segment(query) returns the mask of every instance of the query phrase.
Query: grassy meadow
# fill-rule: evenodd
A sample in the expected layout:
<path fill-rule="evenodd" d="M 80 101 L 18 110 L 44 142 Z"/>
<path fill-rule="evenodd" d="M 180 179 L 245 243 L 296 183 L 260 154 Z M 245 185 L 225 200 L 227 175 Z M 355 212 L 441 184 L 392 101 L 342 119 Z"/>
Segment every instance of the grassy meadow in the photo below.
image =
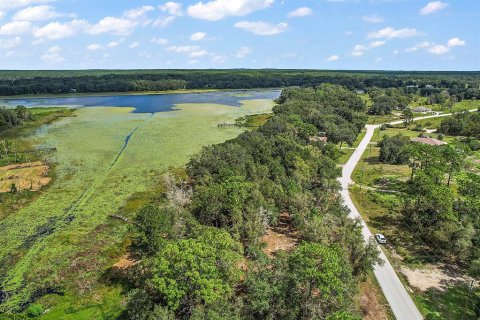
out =
<path fill-rule="evenodd" d="M 52 309 L 44 317 L 48 319 L 80 319 L 107 318 L 118 315 L 121 310 L 121 287 L 109 285 L 103 278 L 105 272 L 126 252 L 128 227 L 123 223 L 109 218 L 109 214 L 133 212 L 162 179 L 162 174 L 170 168 L 181 168 L 195 152 L 199 152 L 204 145 L 219 143 L 235 137 L 245 129 L 236 127 L 218 128 L 217 124 L 223 122 L 234 122 L 238 118 L 250 114 L 270 112 L 274 101 L 264 100 L 247 100 L 239 107 L 209 104 L 190 104 L 178 105 L 175 111 L 150 114 L 131 113 L 132 109 L 108 107 L 96 108 L 83 108 L 76 111 L 74 117 L 68 117 L 41 127 L 36 133 L 36 140 L 44 147 L 58 149 L 49 160 L 55 164 L 55 179 L 48 189 L 28 205 L 0 220 L 0 288 L 9 294 L 9 299 L 4 302 L 2 312 L 14 311 L 41 296 L 39 302 Z"/>

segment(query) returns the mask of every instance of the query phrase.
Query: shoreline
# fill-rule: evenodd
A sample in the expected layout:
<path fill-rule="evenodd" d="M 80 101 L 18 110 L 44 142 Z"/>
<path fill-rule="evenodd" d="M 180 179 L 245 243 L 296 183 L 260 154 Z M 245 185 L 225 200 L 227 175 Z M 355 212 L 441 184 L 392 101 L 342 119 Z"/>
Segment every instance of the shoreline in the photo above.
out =
<path fill-rule="evenodd" d="M 140 91 L 118 92 L 110 92 L 88 93 L 78 93 L 56 94 L 46 94 L 36 95 L 32 94 L 26 95 L 0 96 L 0 100 L 15 100 L 25 98 L 23 99 L 63 98 L 91 97 L 121 96 L 131 96 L 154 95 L 181 94 L 196 94 L 216 92 L 233 92 L 256 91 L 282 90 L 282 88 L 245 88 L 243 89 L 195 89 L 177 90 L 155 91 Z"/>

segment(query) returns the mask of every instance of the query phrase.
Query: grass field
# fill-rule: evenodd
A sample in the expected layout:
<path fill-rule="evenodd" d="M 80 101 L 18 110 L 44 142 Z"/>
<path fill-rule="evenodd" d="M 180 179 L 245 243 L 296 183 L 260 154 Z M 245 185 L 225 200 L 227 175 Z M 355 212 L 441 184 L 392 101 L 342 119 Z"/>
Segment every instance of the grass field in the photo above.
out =
<path fill-rule="evenodd" d="M 109 310 L 114 313 L 121 310 L 119 288 L 112 287 L 100 281 L 105 271 L 115 263 L 126 247 L 125 238 L 127 227 L 123 224 L 108 218 L 109 214 L 118 213 L 127 205 L 138 206 L 159 181 L 163 172 L 172 167 L 181 167 L 187 162 L 191 155 L 201 150 L 203 145 L 218 143 L 236 137 L 244 128 L 217 128 L 219 122 L 233 122 L 236 118 L 250 114 L 269 112 L 274 102 L 265 100 L 247 100 L 241 108 L 218 105 L 200 104 L 178 105 L 176 111 L 151 114 L 130 113 L 130 108 L 86 108 L 78 110 L 75 117 L 62 119 L 38 130 L 37 137 L 44 147 L 57 147 L 57 152 L 50 158 L 56 165 L 56 179 L 44 194 L 27 206 L 0 221 L 0 269 L 2 290 L 9 292 L 11 298 L 3 304 L 4 311 L 13 310 L 30 299 L 48 292 L 61 291 L 64 296 L 48 295 L 40 300 L 53 309 L 45 318 L 56 319 L 59 313 L 65 319 L 103 318 L 105 310 L 102 301 L 110 299 L 116 306 Z M 139 201 L 131 199 L 141 194 Z M 83 296 L 79 301 L 72 296 Z"/>

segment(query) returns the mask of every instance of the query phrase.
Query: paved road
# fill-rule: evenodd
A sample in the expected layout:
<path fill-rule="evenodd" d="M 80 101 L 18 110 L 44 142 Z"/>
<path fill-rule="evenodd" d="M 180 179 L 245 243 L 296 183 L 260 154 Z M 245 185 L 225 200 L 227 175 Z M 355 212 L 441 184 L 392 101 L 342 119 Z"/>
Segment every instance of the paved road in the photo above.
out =
<path fill-rule="evenodd" d="M 399 279 L 392 266 L 382 250 L 380 256 L 384 262 L 383 266 L 376 265 L 374 269 L 374 273 L 389 304 L 397 320 L 417 320 L 423 318 L 407 291 Z M 373 236 L 354 204 L 350 196 L 348 188 L 352 183 L 351 176 L 373 136 L 375 130 L 380 125 L 367 125 L 365 136 L 348 161 L 343 167 L 342 176 L 339 180 L 342 187 L 341 194 L 345 203 L 350 210 L 350 218 L 360 218 L 363 228 L 362 232 L 365 240 L 369 240 Z M 447 114 L 443 114 L 419 117 L 414 119 L 415 121 L 439 117 L 451 116 L 451 112 Z M 403 120 L 391 122 L 390 124 L 394 125 L 403 123 Z M 471 112 L 477 111 L 477 109 L 468 111 Z"/>

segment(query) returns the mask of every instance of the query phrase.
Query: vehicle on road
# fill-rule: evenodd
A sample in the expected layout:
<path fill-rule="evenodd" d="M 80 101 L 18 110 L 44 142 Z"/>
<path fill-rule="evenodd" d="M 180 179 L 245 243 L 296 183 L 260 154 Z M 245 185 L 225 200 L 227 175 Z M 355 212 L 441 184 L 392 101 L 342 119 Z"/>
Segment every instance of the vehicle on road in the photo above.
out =
<path fill-rule="evenodd" d="M 375 234 L 375 237 L 378 243 L 381 244 L 386 244 L 387 242 L 387 241 L 384 235 L 382 234 Z"/>

